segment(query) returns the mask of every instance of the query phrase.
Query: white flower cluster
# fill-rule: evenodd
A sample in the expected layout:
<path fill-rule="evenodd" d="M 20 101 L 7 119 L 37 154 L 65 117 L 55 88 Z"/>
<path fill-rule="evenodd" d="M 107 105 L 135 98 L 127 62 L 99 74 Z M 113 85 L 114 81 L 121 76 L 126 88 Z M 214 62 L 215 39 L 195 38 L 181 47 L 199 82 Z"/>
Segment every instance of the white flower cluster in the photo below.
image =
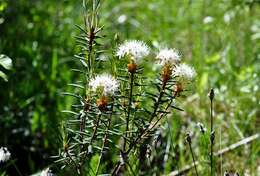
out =
<path fill-rule="evenodd" d="M 195 69 L 185 64 L 179 64 L 181 60 L 181 58 L 179 52 L 175 49 L 173 49 L 165 48 L 160 50 L 156 57 L 157 61 L 158 59 L 158 64 L 163 66 L 167 65 L 174 66 L 173 71 L 173 76 L 179 77 L 180 79 L 189 81 L 193 79 L 196 75 Z M 131 41 L 126 41 L 118 47 L 118 51 L 117 49 L 116 55 L 120 58 L 127 56 L 132 56 L 133 62 L 138 63 L 141 59 L 149 54 L 150 50 L 149 48 L 144 42 L 136 40 L 129 40 Z"/>
<path fill-rule="evenodd" d="M 139 63 L 140 62 L 142 58 L 147 57 L 145 56 L 149 55 L 150 50 L 149 48 L 144 42 L 136 40 L 128 40 L 130 41 L 126 41 L 118 47 L 118 51 L 117 49 L 116 55 L 120 58 L 127 56 L 132 56 L 131 58 L 135 63 Z"/>
<path fill-rule="evenodd" d="M 11 154 L 6 147 L 1 147 L 0 150 L 0 162 L 5 162 L 9 160 L 11 156 Z"/>
<path fill-rule="evenodd" d="M 92 90 L 93 91 L 97 92 L 98 90 L 102 90 L 103 95 L 107 96 L 108 95 L 113 95 L 118 90 L 119 84 L 117 80 L 115 78 L 108 74 L 101 74 L 103 75 L 98 75 L 90 80 L 89 85 Z"/>
<path fill-rule="evenodd" d="M 173 75 L 179 77 L 181 79 L 188 80 L 192 80 L 196 75 L 196 73 L 193 67 L 191 67 L 186 64 L 181 64 L 177 66 L 176 66 L 173 71 Z"/>
<path fill-rule="evenodd" d="M 54 175 L 49 168 L 45 168 L 47 169 L 42 170 L 41 175 L 42 176 L 54 176 Z"/>
<path fill-rule="evenodd" d="M 164 65 L 168 64 L 173 65 L 177 63 L 181 60 L 179 53 L 178 54 L 177 50 L 173 49 L 169 49 L 165 48 L 165 49 L 160 50 L 156 57 L 156 60 L 157 58 L 160 65 Z"/>

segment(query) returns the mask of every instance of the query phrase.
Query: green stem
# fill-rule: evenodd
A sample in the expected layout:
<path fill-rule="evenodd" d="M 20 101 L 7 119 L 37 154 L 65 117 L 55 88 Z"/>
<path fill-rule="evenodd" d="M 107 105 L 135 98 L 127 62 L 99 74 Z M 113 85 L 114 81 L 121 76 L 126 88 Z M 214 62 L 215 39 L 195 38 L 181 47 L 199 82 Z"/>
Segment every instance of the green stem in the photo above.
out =
<path fill-rule="evenodd" d="M 90 28 L 89 34 L 88 49 L 88 67 L 90 75 L 92 74 L 91 65 L 92 67 L 92 56 L 93 44 L 95 37 L 95 32 L 94 34 L 95 28 L 91 26 L 93 25 L 91 23 Z"/>
<path fill-rule="evenodd" d="M 80 166 L 78 166 L 76 162 L 75 163 L 75 159 L 74 161 L 73 159 L 67 150 L 65 151 L 68 156 L 70 160 L 74 165 L 76 170 L 76 173 L 80 176 L 82 174 L 81 171 Z"/>
<path fill-rule="evenodd" d="M 98 116 L 96 124 L 94 128 L 94 129 L 90 142 L 90 146 L 92 144 L 93 140 L 95 140 L 97 132 L 97 128 L 98 130 L 100 120 L 102 113 L 99 113 Z"/>
<path fill-rule="evenodd" d="M 105 133 L 103 140 L 101 151 L 101 152 L 98 162 L 97 167 L 95 173 L 95 175 L 97 175 L 99 170 L 101 161 L 103 157 L 103 153 L 106 145 L 109 133 L 109 131 L 111 124 L 113 112 L 114 103 L 112 103 L 111 112 L 109 117 L 108 124 L 106 128 Z"/>
<path fill-rule="evenodd" d="M 157 120 L 151 127 L 149 126 L 141 133 L 140 134 L 129 146 L 129 148 L 126 153 L 128 154 L 137 142 L 145 136 L 149 130 L 152 130 L 159 122 L 164 116 L 165 114 L 162 113 L 161 115 Z M 172 98 L 166 107 L 165 110 L 166 112 L 169 108 L 172 102 Z"/>
<path fill-rule="evenodd" d="M 142 131 L 137 138 L 131 143 L 130 144 L 128 149 L 125 153 L 125 155 L 128 155 L 133 148 L 139 141 L 140 140 L 148 134 L 147 132 L 155 127 L 155 126 L 164 116 L 163 112 L 160 117 L 152 127 L 148 126 L 144 131 L 143 129 L 143 133 Z M 122 165 L 119 161 L 113 170 L 112 175 L 112 176 L 115 175 L 117 175 L 117 173 L 120 169 L 122 166 Z M 166 106 L 165 110 L 166 112 L 169 108 L 173 100 L 171 99 L 167 106 Z"/>
<path fill-rule="evenodd" d="M 193 162 L 196 174 L 196 176 L 198 176 L 198 173 L 195 161 L 195 157 L 191 146 L 191 142 L 188 142 L 190 150 L 190 151 L 192 155 Z"/>
<path fill-rule="evenodd" d="M 212 87 L 209 94 L 210 104 L 211 102 L 210 107 L 210 133 L 211 131 L 210 136 L 210 140 L 211 144 L 210 151 L 210 164 L 211 170 L 210 168 L 211 172 L 210 170 L 211 173 L 211 176 L 213 176 L 213 152 L 214 142 L 215 136 L 214 132 L 214 128 L 213 124 L 214 126 L 213 115 L 213 100 L 215 95 L 214 90 Z"/>
<path fill-rule="evenodd" d="M 213 176 L 213 149 L 214 141 L 211 136 L 211 147 L 210 162 L 211 172 L 211 176 Z M 213 100 L 211 99 L 210 113 L 211 121 L 211 135 L 213 135 L 213 111 L 212 113 L 213 109 Z"/>
<path fill-rule="evenodd" d="M 88 146 L 92 145 L 92 144 L 96 137 L 98 127 L 99 127 L 100 120 L 102 113 L 99 113 L 97 119 L 97 121 L 95 125 L 94 130 L 91 137 L 90 142 L 88 145 Z M 84 164 L 86 160 L 87 154 L 89 152 L 86 152 L 82 158 L 81 161 L 81 167 L 80 165 L 81 169 Z M 86 148 L 88 149 L 87 146 Z"/>
<path fill-rule="evenodd" d="M 149 121 L 149 123 L 151 123 L 156 115 L 158 109 L 162 98 L 164 94 L 164 91 L 167 83 L 165 80 L 163 83 L 158 97 L 157 100 L 154 105 L 154 110 Z"/>
<path fill-rule="evenodd" d="M 132 99 L 133 89 L 134 77 L 134 73 L 131 73 L 130 76 L 130 90 L 128 100 L 128 109 L 126 121 L 126 128 L 124 142 L 123 148 L 125 152 L 126 149 L 126 144 L 129 128 L 129 123 L 131 111 Z"/>
<path fill-rule="evenodd" d="M 82 118 L 80 124 L 80 140 L 82 144 L 80 146 L 80 153 L 82 153 L 84 149 L 83 139 L 84 137 L 83 132 L 85 128 L 85 117 L 80 117 Z M 83 164 L 82 163 L 82 158 L 84 157 L 81 157 L 80 160 L 79 166 L 80 164 L 79 168 L 80 174 L 83 174 L 82 168 Z"/>

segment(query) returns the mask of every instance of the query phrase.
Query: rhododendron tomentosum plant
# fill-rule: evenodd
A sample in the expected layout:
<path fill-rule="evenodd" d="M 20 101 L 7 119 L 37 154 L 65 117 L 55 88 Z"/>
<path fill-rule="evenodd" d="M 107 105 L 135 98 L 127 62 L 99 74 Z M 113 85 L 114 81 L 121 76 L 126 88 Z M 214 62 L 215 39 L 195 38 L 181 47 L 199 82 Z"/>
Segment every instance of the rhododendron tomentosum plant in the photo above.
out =
<path fill-rule="evenodd" d="M 173 110 L 183 110 L 176 106 L 173 100 L 179 97 L 195 77 L 195 72 L 193 68 L 181 63 L 181 58 L 179 52 L 175 49 L 164 48 L 156 53 L 152 53 L 150 48 L 145 42 L 137 40 L 128 40 L 118 44 L 117 48 L 104 48 L 107 50 L 112 50 L 116 51 L 112 58 L 111 67 L 106 69 L 100 66 L 103 63 L 97 62 L 102 45 L 96 45 L 100 39 L 102 28 L 98 27 L 99 23 L 97 16 L 99 1 L 94 0 L 92 3 L 86 5 L 92 5 L 86 17 L 86 26 L 80 27 L 81 33 L 77 38 L 80 42 L 81 52 L 75 56 L 82 65 L 77 69 L 72 69 L 83 75 L 83 79 L 79 80 L 82 84 L 76 83 L 70 84 L 79 90 L 72 93 L 65 92 L 64 95 L 75 97 L 77 103 L 73 105 L 71 110 L 65 110 L 64 112 L 71 114 L 71 118 L 62 124 L 61 133 L 63 143 L 63 147 L 57 157 L 57 162 L 62 163 L 62 168 L 68 167 L 75 170 L 78 175 L 96 175 L 102 173 L 116 175 L 133 172 L 138 173 L 138 167 L 132 168 L 130 159 L 136 158 L 136 155 L 142 151 L 144 145 L 146 146 L 152 143 L 152 139 L 160 125 L 164 120 Z M 156 64 L 160 65 L 159 69 L 150 76 L 146 75 L 147 64 Z M 110 68 L 117 68 L 109 75 Z M 143 161 L 138 161 L 137 165 Z"/>

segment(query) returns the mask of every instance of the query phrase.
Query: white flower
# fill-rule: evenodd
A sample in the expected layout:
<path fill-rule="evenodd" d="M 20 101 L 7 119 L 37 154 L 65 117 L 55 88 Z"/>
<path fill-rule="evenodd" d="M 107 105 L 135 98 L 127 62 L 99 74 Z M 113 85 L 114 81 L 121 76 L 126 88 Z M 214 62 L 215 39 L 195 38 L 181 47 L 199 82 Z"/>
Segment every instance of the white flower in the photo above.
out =
<path fill-rule="evenodd" d="M 160 65 L 170 64 L 171 65 L 178 63 L 180 60 L 180 56 L 177 50 L 173 49 L 169 49 L 165 48 L 165 49 L 160 50 L 156 57 L 158 60 Z"/>
<path fill-rule="evenodd" d="M 196 75 L 196 73 L 193 67 L 191 67 L 186 64 L 181 64 L 177 66 L 176 66 L 173 71 L 173 75 L 179 77 L 180 79 L 187 80 L 192 80 Z"/>
<path fill-rule="evenodd" d="M 126 19 L 127 21 L 127 17 L 124 13 L 123 15 L 120 15 L 117 20 L 118 22 L 118 23 L 122 24 L 125 23 Z"/>
<path fill-rule="evenodd" d="M 135 40 L 129 40 L 131 41 L 126 41 L 118 47 L 116 54 L 119 58 L 121 58 L 127 56 L 132 56 L 133 61 L 136 63 L 138 63 L 141 59 L 145 57 L 149 54 L 150 50 L 149 48 L 144 42 Z"/>
<path fill-rule="evenodd" d="M 233 11 L 229 11 L 225 13 L 223 18 L 225 23 L 230 23 L 231 19 L 234 18 L 235 14 L 235 12 Z"/>
<path fill-rule="evenodd" d="M 54 175 L 49 168 L 45 168 L 47 169 L 42 170 L 41 175 L 42 176 L 54 176 Z"/>
<path fill-rule="evenodd" d="M 210 16 L 208 16 L 203 19 L 203 23 L 206 24 L 210 23 L 214 21 L 214 18 Z"/>
<path fill-rule="evenodd" d="M 11 154 L 6 147 L 1 147 L 0 150 L 0 162 L 4 162 L 9 160 L 11 156 Z"/>
<path fill-rule="evenodd" d="M 104 95 L 113 95 L 118 90 L 119 84 L 117 80 L 115 78 L 108 74 L 101 74 L 103 75 L 98 75 L 90 80 L 89 85 L 92 90 L 93 91 L 98 92 L 96 91 L 101 90 Z"/>

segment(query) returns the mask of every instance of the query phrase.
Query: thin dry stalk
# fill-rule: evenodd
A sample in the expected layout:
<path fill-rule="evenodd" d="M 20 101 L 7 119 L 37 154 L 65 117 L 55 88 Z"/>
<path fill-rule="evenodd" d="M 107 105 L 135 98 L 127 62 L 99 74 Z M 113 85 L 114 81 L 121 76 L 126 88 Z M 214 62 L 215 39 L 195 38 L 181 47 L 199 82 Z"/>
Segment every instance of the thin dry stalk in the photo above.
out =
<path fill-rule="evenodd" d="M 218 157 L 222 155 L 239 147 L 247 144 L 252 142 L 257 139 L 260 138 L 260 133 L 258 133 L 256 134 L 251 136 L 243 139 L 225 148 L 220 150 L 215 153 L 214 154 L 215 157 Z M 174 176 L 181 175 L 190 171 L 194 166 L 195 165 L 201 164 L 200 163 L 199 161 L 195 161 L 193 164 L 187 165 L 182 168 L 182 169 L 171 172 L 168 176 Z"/>

